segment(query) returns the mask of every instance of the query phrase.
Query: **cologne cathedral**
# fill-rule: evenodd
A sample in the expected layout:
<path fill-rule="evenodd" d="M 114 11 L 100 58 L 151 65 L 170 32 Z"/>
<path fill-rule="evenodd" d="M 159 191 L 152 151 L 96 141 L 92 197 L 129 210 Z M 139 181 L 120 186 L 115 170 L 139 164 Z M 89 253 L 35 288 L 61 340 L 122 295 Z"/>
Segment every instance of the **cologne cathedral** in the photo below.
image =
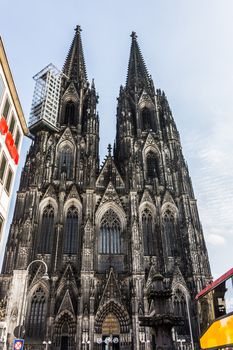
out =
<path fill-rule="evenodd" d="M 94 83 L 88 83 L 81 37 L 81 30 L 78 25 L 61 73 L 59 92 L 55 100 L 56 117 L 55 124 L 42 117 L 30 125 L 32 142 L 22 171 L 13 218 L 6 248 L 2 273 L 0 277 L 1 293 L 0 298 L 6 301 L 5 322 L 7 335 L 6 348 L 11 348 L 14 337 L 24 337 L 26 349 L 73 350 L 87 349 L 92 350 L 112 349 L 129 350 L 143 350 L 178 348 L 180 340 L 186 349 L 198 348 L 197 308 L 194 297 L 211 279 L 207 252 L 187 164 L 182 153 L 180 138 L 165 92 L 155 88 L 145 65 L 135 31 L 131 36 L 131 44 L 126 83 L 120 87 L 116 116 L 116 135 L 113 149 L 109 146 L 103 164 L 99 166 L 99 118 L 97 110 L 98 97 Z M 42 105 L 42 100 L 31 108 L 35 116 Z"/>

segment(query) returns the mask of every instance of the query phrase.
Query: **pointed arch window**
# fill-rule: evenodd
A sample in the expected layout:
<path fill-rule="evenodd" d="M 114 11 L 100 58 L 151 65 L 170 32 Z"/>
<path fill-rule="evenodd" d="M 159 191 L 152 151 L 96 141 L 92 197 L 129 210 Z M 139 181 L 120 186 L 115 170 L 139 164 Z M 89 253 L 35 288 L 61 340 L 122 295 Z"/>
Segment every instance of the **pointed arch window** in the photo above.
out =
<path fill-rule="evenodd" d="M 54 209 L 52 205 L 48 205 L 43 211 L 41 222 L 40 232 L 40 236 L 39 253 L 44 253 L 44 254 L 53 252 L 52 251 L 52 246 L 54 231 Z"/>
<path fill-rule="evenodd" d="M 46 319 L 46 295 L 44 290 L 40 287 L 33 293 L 31 300 L 30 309 L 28 317 L 28 336 L 35 338 L 41 338 L 44 334 L 44 327 Z"/>
<path fill-rule="evenodd" d="M 152 112 L 149 108 L 145 107 L 146 108 L 143 108 L 141 113 L 142 123 L 142 128 L 144 131 L 149 130 L 153 130 L 152 113 Z"/>
<path fill-rule="evenodd" d="M 149 151 L 146 158 L 147 172 L 147 177 L 150 181 L 151 180 L 157 177 L 158 178 L 159 178 L 158 174 L 159 174 L 158 160 L 156 155 L 155 153 L 150 151 L 150 153 Z"/>
<path fill-rule="evenodd" d="M 68 180 L 72 179 L 73 175 L 73 153 L 71 147 L 67 145 L 64 145 L 59 151 L 59 178 L 64 171 L 66 174 L 66 179 Z"/>
<path fill-rule="evenodd" d="M 101 222 L 100 228 L 99 247 L 99 252 L 105 254 L 120 254 L 121 252 L 120 238 L 121 232 L 121 228 L 120 221 L 118 217 L 112 209 L 109 209 L 103 216 Z"/>
<path fill-rule="evenodd" d="M 187 312 L 187 304 L 186 297 L 183 292 L 179 289 L 177 289 L 174 294 L 173 298 L 174 306 L 174 312 L 176 316 L 182 317 L 184 324 L 184 325 L 176 327 L 176 332 L 178 336 L 188 336 L 190 335 L 188 319 Z"/>
<path fill-rule="evenodd" d="M 164 231 L 165 245 L 165 251 L 166 251 L 168 256 L 173 256 L 175 248 L 174 250 L 176 232 L 175 217 L 173 212 L 169 210 L 168 210 L 164 213 L 163 220 Z"/>
<path fill-rule="evenodd" d="M 65 124 L 70 125 L 75 125 L 75 105 L 73 101 L 68 101 L 70 102 L 67 102 L 65 109 Z"/>
<path fill-rule="evenodd" d="M 156 245 L 155 234 L 153 228 L 153 219 L 152 214 L 150 210 L 146 208 L 142 213 L 141 219 L 142 221 L 142 228 L 144 247 L 144 255 L 149 255 L 151 256 L 156 255 Z"/>
<path fill-rule="evenodd" d="M 66 219 L 65 227 L 64 231 L 63 248 L 63 253 L 66 254 L 75 254 L 77 253 L 78 235 L 78 212 L 77 207 L 73 206 L 68 209 Z"/>

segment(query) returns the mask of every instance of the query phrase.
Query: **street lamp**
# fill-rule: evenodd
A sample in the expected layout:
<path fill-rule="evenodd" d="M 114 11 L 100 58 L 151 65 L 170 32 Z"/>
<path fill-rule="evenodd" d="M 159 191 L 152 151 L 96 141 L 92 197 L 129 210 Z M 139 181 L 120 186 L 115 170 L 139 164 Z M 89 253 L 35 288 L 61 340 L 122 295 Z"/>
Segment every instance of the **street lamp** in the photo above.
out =
<path fill-rule="evenodd" d="M 45 271 L 42 277 L 40 278 L 45 280 L 49 280 L 48 269 L 48 267 L 44 260 L 36 259 L 29 263 L 26 270 L 26 275 L 24 287 L 22 301 L 22 306 L 20 312 L 19 325 L 18 332 L 18 336 L 21 337 L 21 335 L 23 324 L 22 325 L 24 318 L 23 312 L 25 308 L 25 301 L 27 292 L 27 288 L 28 276 L 29 268 L 35 263 L 41 263 L 44 265 L 45 269 Z"/>
<path fill-rule="evenodd" d="M 85 348 L 89 349 L 90 340 L 87 340 L 83 339 L 82 344 L 84 344 L 84 349 L 87 349 Z"/>
<path fill-rule="evenodd" d="M 45 350 L 48 350 L 48 346 L 51 345 L 52 341 L 51 343 L 51 340 L 47 341 L 43 341 L 43 345 L 45 345 Z"/>
<path fill-rule="evenodd" d="M 183 343 L 187 342 L 186 341 L 185 339 L 177 339 L 177 342 L 181 343 L 180 344 L 180 350 L 183 350 Z"/>

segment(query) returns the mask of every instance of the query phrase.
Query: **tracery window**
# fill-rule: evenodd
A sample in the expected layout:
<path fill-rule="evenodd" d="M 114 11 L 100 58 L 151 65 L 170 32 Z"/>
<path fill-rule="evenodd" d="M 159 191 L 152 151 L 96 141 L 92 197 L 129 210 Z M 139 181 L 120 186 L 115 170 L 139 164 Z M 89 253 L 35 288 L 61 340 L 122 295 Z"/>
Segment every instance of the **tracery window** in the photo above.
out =
<path fill-rule="evenodd" d="M 147 170 L 147 178 L 151 180 L 157 177 L 158 178 L 159 171 L 158 166 L 158 161 L 155 153 L 150 151 L 150 153 L 149 151 L 146 158 Z"/>
<path fill-rule="evenodd" d="M 168 209 L 165 213 L 164 212 L 163 218 L 165 245 L 165 249 L 167 253 L 168 256 L 173 256 L 174 254 L 174 243 L 176 227 L 175 226 L 175 218 L 173 212 Z"/>
<path fill-rule="evenodd" d="M 145 109 L 144 107 L 141 113 L 142 122 L 142 126 L 143 130 L 148 130 L 153 129 L 152 116 L 151 110 L 145 107 Z"/>
<path fill-rule="evenodd" d="M 182 317 L 184 324 L 181 326 L 176 327 L 176 329 L 177 335 L 181 336 L 185 336 L 189 335 L 189 327 L 187 311 L 187 307 L 186 298 L 183 292 L 179 289 L 177 289 L 174 294 L 173 298 L 174 306 L 174 311 L 176 316 Z"/>
<path fill-rule="evenodd" d="M 75 125 L 75 106 L 74 102 L 70 101 L 68 102 L 67 102 L 65 110 L 65 124 L 71 125 Z"/>
<path fill-rule="evenodd" d="M 153 228 L 153 220 L 152 215 L 150 210 L 146 208 L 142 213 L 141 219 L 142 221 L 142 229 L 144 244 L 144 255 L 156 255 L 156 245 L 155 234 Z"/>
<path fill-rule="evenodd" d="M 30 310 L 28 318 L 28 336 L 37 338 L 43 336 L 44 332 L 45 319 L 46 315 L 46 295 L 44 291 L 40 286 L 34 293 L 31 300 Z"/>
<path fill-rule="evenodd" d="M 73 254 L 77 253 L 78 233 L 78 212 L 77 207 L 73 206 L 68 209 L 67 213 L 65 226 L 64 230 L 63 249 L 63 253 L 68 254 Z"/>
<path fill-rule="evenodd" d="M 68 180 L 73 178 L 73 156 L 71 147 L 67 145 L 66 145 L 60 149 L 59 154 L 59 159 L 58 163 L 59 167 L 59 177 L 64 172 L 66 173 L 66 177 Z"/>
<path fill-rule="evenodd" d="M 103 216 L 101 222 L 100 228 L 99 247 L 99 252 L 105 254 L 120 254 L 121 252 L 120 237 L 121 232 L 121 228 L 120 221 L 118 217 L 112 209 L 109 209 Z"/>
<path fill-rule="evenodd" d="M 42 253 L 51 253 L 52 249 L 53 236 L 54 232 L 54 210 L 53 206 L 49 204 L 49 205 L 44 208 L 41 221 L 40 232 L 40 237 L 39 252 Z"/>

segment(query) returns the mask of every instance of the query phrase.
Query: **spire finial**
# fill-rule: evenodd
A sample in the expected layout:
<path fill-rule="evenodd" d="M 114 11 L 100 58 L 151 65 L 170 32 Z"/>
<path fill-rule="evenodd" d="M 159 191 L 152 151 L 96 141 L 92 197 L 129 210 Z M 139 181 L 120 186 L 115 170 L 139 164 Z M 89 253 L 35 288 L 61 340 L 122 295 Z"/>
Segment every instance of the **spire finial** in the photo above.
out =
<path fill-rule="evenodd" d="M 108 148 L 107 146 L 108 151 L 108 155 L 111 156 L 112 147 L 111 144 L 108 144 Z"/>
<path fill-rule="evenodd" d="M 75 29 L 75 34 L 69 51 L 64 65 L 63 67 L 63 71 L 64 73 L 69 79 L 79 83 L 87 81 L 87 77 L 85 64 L 81 37 L 81 26 L 77 25 Z"/>
<path fill-rule="evenodd" d="M 146 87 L 147 91 L 151 91 L 151 81 L 145 64 L 137 41 L 137 37 L 136 32 L 133 31 L 131 35 L 132 39 L 130 54 L 128 69 L 126 84 L 126 87 L 135 92 L 142 89 Z"/>
<path fill-rule="evenodd" d="M 136 40 L 137 39 L 137 35 L 135 31 L 132 31 L 131 35 L 132 39 L 132 40 Z"/>
<path fill-rule="evenodd" d="M 80 25 L 77 25 L 75 29 L 75 32 L 78 34 L 80 34 L 82 30 Z"/>

